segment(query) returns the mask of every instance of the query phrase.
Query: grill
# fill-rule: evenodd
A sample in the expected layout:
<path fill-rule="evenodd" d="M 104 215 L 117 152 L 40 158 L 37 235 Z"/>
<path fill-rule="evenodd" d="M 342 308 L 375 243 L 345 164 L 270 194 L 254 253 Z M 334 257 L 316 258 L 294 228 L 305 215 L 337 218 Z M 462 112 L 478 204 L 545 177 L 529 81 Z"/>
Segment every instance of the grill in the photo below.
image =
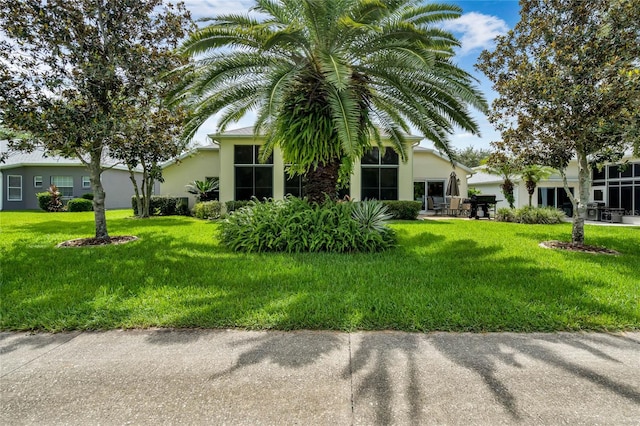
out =
<path fill-rule="evenodd" d="M 489 211 L 492 207 L 494 216 L 495 215 L 496 195 L 475 195 L 470 198 L 471 207 L 470 218 L 476 218 L 474 219 L 485 218 L 490 219 L 490 215 Z"/>

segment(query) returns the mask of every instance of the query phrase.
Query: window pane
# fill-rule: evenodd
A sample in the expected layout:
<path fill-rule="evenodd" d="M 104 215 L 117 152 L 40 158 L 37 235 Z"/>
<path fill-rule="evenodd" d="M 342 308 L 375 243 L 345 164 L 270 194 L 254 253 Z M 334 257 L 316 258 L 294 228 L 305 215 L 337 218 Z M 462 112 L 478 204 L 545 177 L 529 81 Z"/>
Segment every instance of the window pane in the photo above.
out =
<path fill-rule="evenodd" d="M 298 175 L 293 177 L 288 177 L 288 175 L 285 175 L 285 195 L 290 194 L 296 197 L 301 197 L 302 192 L 301 185 L 302 185 L 301 180 L 302 182 L 301 176 Z"/>
<path fill-rule="evenodd" d="M 640 177 L 640 163 L 636 163 L 633 165 L 634 169 L 634 176 L 636 177 Z"/>
<path fill-rule="evenodd" d="M 603 167 L 599 172 L 597 167 L 595 167 L 592 172 L 592 176 L 593 180 L 602 180 L 606 178 L 606 168 Z"/>
<path fill-rule="evenodd" d="M 622 178 L 623 177 L 632 177 L 633 175 L 633 165 L 631 164 L 627 164 L 625 170 L 620 172 Z"/>
<path fill-rule="evenodd" d="M 90 177 L 88 176 L 83 176 L 82 179 L 82 187 L 85 188 L 90 188 L 91 184 L 90 183 Z"/>
<path fill-rule="evenodd" d="M 636 215 L 640 215 L 640 186 L 635 186 L 634 191 L 634 210 L 633 214 Z"/>
<path fill-rule="evenodd" d="M 399 164 L 399 157 L 396 151 L 391 148 L 387 148 L 386 150 L 385 148 L 385 153 L 382 159 L 381 164 L 386 165 L 395 165 Z"/>
<path fill-rule="evenodd" d="M 261 163 L 259 160 L 260 154 L 260 146 L 255 144 L 254 149 L 254 164 L 273 164 L 273 154 L 270 155 L 267 159 L 265 163 Z"/>
<path fill-rule="evenodd" d="M 380 168 L 380 186 L 384 188 L 397 188 L 398 184 L 398 168 Z"/>
<path fill-rule="evenodd" d="M 256 188 L 272 188 L 273 176 L 273 167 L 255 167 L 255 184 Z"/>
<path fill-rule="evenodd" d="M 41 188 L 43 184 L 43 177 L 41 176 L 34 176 L 34 187 Z"/>
<path fill-rule="evenodd" d="M 362 200 L 373 199 L 379 199 L 379 192 L 377 188 L 364 188 L 363 186 L 362 191 Z"/>
<path fill-rule="evenodd" d="M 251 188 L 236 188 L 235 196 L 235 200 L 240 201 L 246 200 L 250 200 L 252 195 L 253 195 L 253 189 Z"/>
<path fill-rule="evenodd" d="M 362 168 L 362 188 L 379 188 L 379 168 Z"/>
<path fill-rule="evenodd" d="M 618 187 L 609 187 L 609 192 L 608 207 L 616 208 L 620 207 L 620 203 L 619 199 L 620 193 L 620 188 Z"/>
<path fill-rule="evenodd" d="M 618 167 L 617 165 L 607 166 L 608 171 L 609 179 L 615 179 L 619 178 L 619 174 Z"/>
<path fill-rule="evenodd" d="M 382 188 L 380 191 L 380 200 L 398 200 L 398 193 L 397 188 Z"/>
<path fill-rule="evenodd" d="M 11 188 L 21 188 L 22 184 L 22 176 L 14 175 L 9 175 L 8 178 L 8 187 Z"/>
<path fill-rule="evenodd" d="M 621 200 L 621 204 L 620 207 L 624 208 L 625 212 L 631 212 L 633 208 L 633 199 L 632 201 L 633 187 L 631 186 L 621 186 L 621 192 L 620 196 Z"/>
<path fill-rule="evenodd" d="M 375 164 L 375 165 L 379 164 L 379 148 L 375 147 L 369 152 L 364 154 L 361 161 L 362 164 Z"/>
<path fill-rule="evenodd" d="M 253 167 L 236 167 L 235 172 L 235 184 L 237 188 L 253 188 Z"/>
<path fill-rule="evenodd" d="M 8 200 L 15 201 L 21 201 L 22 197 L 22 192 L 21 188 L 9 188 L 8 191 Z"/>
<path fill-rule="evenodd" d="M 234 145 L 234 164 L 253 164 L 254 156 L 254 149 L 253 145 Z"/>
<path fill-rule="evenodd" d="M 265 198 L 270 198 L 273 196 L 272 189 L 270 188 L 256 188 L 255 194 L 254 194 L 257 199 L 262 200 Z"/>
<path fill-rule="evenodd" d="M 73 176 L 51 176 L 51 184 L 57 186 L 59 191 L 62 197 L 73 197 Z"/>
<path fill-rule="evenodd" d="M 604 194 L 603 190 L 594 190 L 594 201 L 603 201 L 604 199 Z"/>

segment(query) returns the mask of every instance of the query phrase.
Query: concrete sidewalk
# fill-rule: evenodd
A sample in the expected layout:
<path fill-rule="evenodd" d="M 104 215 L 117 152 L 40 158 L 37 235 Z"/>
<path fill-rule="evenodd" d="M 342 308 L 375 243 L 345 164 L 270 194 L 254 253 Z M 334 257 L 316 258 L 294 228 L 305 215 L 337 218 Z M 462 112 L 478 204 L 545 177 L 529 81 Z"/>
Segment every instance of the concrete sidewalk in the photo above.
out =
<path fill-rule="evenodd" d="M 34 424 L 119 424 L 288 424 L 309 425 L 392 424 L 483 425 L 510 424 L 581 424 L 640 425 L 640 333 L 475 334 L 375 332 L 265 332 L 185 330 L 145 330 L 48 334 L 0 333 L 0 425 Z"/>

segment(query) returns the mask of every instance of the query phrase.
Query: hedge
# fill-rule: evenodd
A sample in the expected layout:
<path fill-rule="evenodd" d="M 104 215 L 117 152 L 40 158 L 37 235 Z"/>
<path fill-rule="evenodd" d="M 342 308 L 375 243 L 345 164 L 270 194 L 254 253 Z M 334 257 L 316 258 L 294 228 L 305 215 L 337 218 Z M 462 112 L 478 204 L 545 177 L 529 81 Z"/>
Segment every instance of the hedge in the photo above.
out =
<path fill-rule="evenodd" d="M 150 208 L 149 214 L 152 216 L 161 216 L 180 215 L 189 216 L 190 214 L 188 206 L 188 197 L 177 197 L 152 195 L 150 201 Z M 134 215 L 138 215 L 136 196 L 132 197 L 132 207 Z"/>
<path fill-rule="evenodd" d="M 93 201 L 83 198 L 75 198 L 68 201 L 67 206 L 67 210 L 70 212 L 74 212 L 93 211 Z"/>
<path fill-rule="evenodd" d="M 389 212 L 389 213 L 393 215 L 393 219 L 406 220 L 415 220 L 417 219 L 422 206 L 422 203 L 418 201 L 406 201 L 386 200 L 381 203 L 386 206 Z"/>

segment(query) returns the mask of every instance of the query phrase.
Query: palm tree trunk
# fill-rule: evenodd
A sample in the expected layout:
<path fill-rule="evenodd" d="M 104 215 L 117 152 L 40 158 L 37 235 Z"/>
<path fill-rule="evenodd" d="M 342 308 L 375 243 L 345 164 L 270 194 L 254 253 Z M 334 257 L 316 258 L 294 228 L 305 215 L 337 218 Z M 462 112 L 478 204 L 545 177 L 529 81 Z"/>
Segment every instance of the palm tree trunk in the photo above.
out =
<path fill-rule="evenodd" d="M 314 169 L 309 170 L 306 175 L 306 182 L 304 187 L 306 196 L 310 202 L 319 203 L 324 202 L 327 196 L 332 200 L 337 199 L 337 190 L 339 171 L 341 164 L 341 160 L 335 157 L 332 161 L 319 165 Z"/>

